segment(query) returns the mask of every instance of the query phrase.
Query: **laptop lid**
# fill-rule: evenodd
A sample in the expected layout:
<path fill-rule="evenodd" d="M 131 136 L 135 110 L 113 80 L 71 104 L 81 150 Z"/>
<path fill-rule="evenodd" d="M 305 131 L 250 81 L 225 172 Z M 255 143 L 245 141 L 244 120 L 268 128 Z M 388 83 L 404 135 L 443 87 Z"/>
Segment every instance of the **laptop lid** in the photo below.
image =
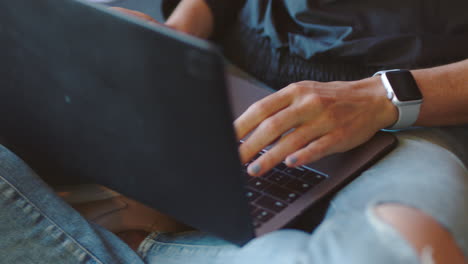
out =
<path fill-rule="evenodd" d="M 272 92 L 230 76 L 231 89 L 227 89 L 223 61 L 216 49 L 207 42 L 160 27 L 150 27 L 146 23 L 79 0 L 45 0 L 37 3 L 23 0 L 0 3 L 1 46 L 0 57 L 4 62 L 0 66 L 0 97 L 9 99 L 0 105 L 0 110 L 10 114 L 0 117 L 0 126 L 10 148 L 24 159 L 42 176 L 54 182 L 66 182 L 70 179 L 91 179 L 153 207 L 199 229 L 213 233 L 240 245 L 254 237 L 280 228 L 289 223 L 315 202 L 337 189 L 391 148 L 395 141 L 389 134 L 380 134 L 366 144 L 345 154 L 339 154 L 309 165 L 320 170 L 328 179 L 312 192 L 308 192 L 263 226 L 254 231 L 247 201 L 244 195 L 245 178 L 241 177 L 237 146 L 232 127 L 233 115 L 237 116 L 250 104 Z"/>
<path fill-rule="evenodd" d="M 44 177 L 51 175 L 65 183 L 68 179 L 89 178 L 140 201 L 202 230 L 206 230 L 237 243 L 244 243 L 254 236 L 246 199 L 243 194 L 244 178 L 240 177 L 240 165 L 225 85 L 224 68 L 221 56 L 209 43 L 160 27 L 152 27 L 141 21 L 115 13 L 101 6 L 73 0 L 44 0 L 40 1 L 17 0 L 0 2 L 0 60 L 0 86 L 1 110 L 0 128 L 8 146 Z"/>

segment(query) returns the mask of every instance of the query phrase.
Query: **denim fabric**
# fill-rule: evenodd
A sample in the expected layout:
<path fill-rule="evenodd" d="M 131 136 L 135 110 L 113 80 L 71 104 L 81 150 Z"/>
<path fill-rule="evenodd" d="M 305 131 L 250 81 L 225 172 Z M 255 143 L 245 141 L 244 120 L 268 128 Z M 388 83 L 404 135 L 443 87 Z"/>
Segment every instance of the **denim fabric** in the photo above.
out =
<path fill-rule="evenodd" d="M 171 233 L 152 233 L 140 246 L 137 254 L 112 233 L 86 220 L 64 202 L 20 159 L 4 148 L 0 148 L 0 263 L 134 263 L 167 264 L 243 264 L 254 263 L 283 264 L 400 263 L 419 263 L 418 258 L 409 244 L 390 226 L 379 220 L 373 213 L 373 208 L 380 203 L 395 202 L 417 208 L 432 216 L 451 233 L 464 253 L 468 258 L 468 173 L 465 166 L 468 162 L 468 127 L 463 127 L 415 130 L 399 133 L 400 144 L 398 148 L 339 192 L 332 201 L 324 222 L 311 234 L 295 230 L 280 230 L 253 240 L 242 248 L 201 232 Z M 249 32 L 240 32 L 245 38 L 226 43 L 226 52 L 232 60 L 257 77 L 271 86 L 278 89 L 292 82 L 306 79 L 323 81 L 360 79 L 369 76 L 380 68 L 350 64 L 323 64 L 307 61 L 281 51 L 272 51 L 267 39 L 254 41 L 248 37 Z M 238 49 L 248 52 L 238 53 Z M 231 35 L 235 38 L 241 35 Z M 255 32 L 251 32 L 254 39 Z"/>
<path fill-rule="evenodd" d="M 341 191 L 332 202 L 326 219 L 330 218 L 337 214 L 348 214 L 354 212 L 363 212 L 372 205 L 387 202 L 395 202 L 417 208 L 430 215 L 446 228 L 454 237 L 466 256 L 468 256 L 468 228 L 466 224 L 468 220 L 468 172 L 464 162 L 457 157 L 450 151 L 439 146 L 449 141 L 442 137 L 433 137 L 431 142 L 421 138 L 418 134 L 431 132 L 432 129 L 424 130 L 403 132 L 399 133 L 400 144 L 398 148 L 374 166 L 365 172 L 353 182 Z M 463 146 L 468 151 L 468 137 L 463 137 L 458 139 L 457 146 Z M 468 129 L 465 129 L 465 134 L 468 135 Z"/>
<path fill-rule="evenodd" d="M 208 235 L 206 233 L 194 231 L 179 233 L 160 233 L 156 232 L 147 237 L 139 247 L 138 252 L 143 258 L 146 263 L 159 263 L 168 264 L 191 263 L 216 264 L 229 264 L 238 255 L 239 247 L 216 237 Z"/>
<path fill-rule="evenodd" d="M 153 233 L 141 244 L 138 252 L 143 260 L 114 235 L 87 221 L 60 199 L 20 160 L 5 148 L 0 148 L 0 248 L 1 263 L 155 263 L 159 264 L 212 263 L 234 264 L 241 263 L 295 264 L 300 263 L 420 263 L 411 247 L 395 230 L 374 216 L 372 210 L 378 203 L 395 202 L 418 208 L 433 217 L 451 233 L 467 257 L 468 255 L 468 230 L 465 225 L 468 219 L 468 173 L 462 161 L 443 146 L 451 142 L 442 137 L 432 137 L 432 143 L 419 136 L 422 132 L 430 134 L 430 130 L 399 132 L 400 146 L 394 151 L 338 193 L 332 201 L 324 222 L 311 234 L 294 230 L 280 230 L 253 240 L 242 248 L 201 232 L 171 233 Z M 468 147 L 468 137 L 458 139 L 458 146 Z"/>
<path fill-rule="evenodd" d="M 468 217 L 468 172 L 460 159 L 441 145 L 448 142 L 442 137 L 433 137 L 433 144 L 417 134 L 432 132 L 425 130 L 398 133 L 400 144 L 398 148 L 338 193 L 332 201 L 324 222 L 311 234 L 293 230 L 280 230 L 256 239 L 239 249 L 228 243 L 200 232 L 177 234 L 154 234 L 146 239 L 140 248 L 140 252 L 147 263 L 240 263 L 290 264 L 305 263 L 322 264 L 345 263 L 419 263 L 419 259 L 412 248 L 397 231 L 377 218 L 373 213 L 373 208 L 381 203 L 394 202 L 420 209 L 433 217 L 451 233 L 467 257 L 468 255 L 468 229 L 466 225 Z M 462 138 L 458 143 L 468 148 L 468 138 Z"/>
<path fill-rule="evenodd" d="M 0 263 L 17 264 L 35 263 L 33 264 L 70 263 L 143 263 L 139 256 L 113 234 L 106 230 L 94 224 L 88 222 L 69 206 L 59 198 L 55 194 L 28 166 L 11 152 L 0 145 Z"/>

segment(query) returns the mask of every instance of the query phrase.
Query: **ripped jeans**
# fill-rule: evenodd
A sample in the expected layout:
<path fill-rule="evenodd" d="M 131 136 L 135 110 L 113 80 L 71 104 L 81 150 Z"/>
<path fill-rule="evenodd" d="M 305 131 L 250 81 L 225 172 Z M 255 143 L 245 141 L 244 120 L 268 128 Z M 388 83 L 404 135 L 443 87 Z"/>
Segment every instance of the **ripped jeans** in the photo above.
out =
<path fill-rule="evenodd" d="M 312 234 L 294 230 L 280 230 L 253 240 L 242 248 L 201 232 L 169 233 L 153 233 L 144 240 L 136 253 L 110 232 L 86 220 L 63 201 L 16 156 L 4 148 L 0 148 L 0 258 L 0 263 L 109 263 L 206 264 L 254 263 L 259 264 L 289 264 L 394 263 L 419 263 L 418 256 L 409 244 L 396 230 L 375 217 L 372 209 L 379 203 L 394 202 L 418 208 L 434 218 L 450 232 L 465 255 L 468 256 L 468 173 L 463 162 L 467 162 L 468 138 L 466 128 L 453 128 L 457 137 L 443 137 L 445 130 L 436 129 L 411 131 L 398 133 L 400 144 L 395 150 L 339 192 L 332 201 L 325 219 Z"/>
<path fill-rule="evenodd" d="M 466 256 L 468 256 L 468 185 L 468 173 L 462 161 L 444 147 L 444 141 L 436 137 L 438 130 L 432 131 L 412 131 L 399 133 L 400 144 L 398 148 L 338 193 L 332 201 L 325 219 L 321 225 L 311 234 L 293 230 L 281 230 L 256 239 L 239 249 L 217 239 L 195 233 L 189 234 L 154 234 L 141 245 L 139 252 L 148 263 L 251 263 L 286 264 L 311 263 L 315 264 L 350 263 L 420 263 L 416 253 L 397 231 L 375 216 L 372 209 L 380 203 L 395 202 L 417 208 L 432 216 L 450 232 Z M 468 139 L 464 137 L 464 146 L 468 148 Z M 173 261 L 176 254 L 178 261 Z"/>

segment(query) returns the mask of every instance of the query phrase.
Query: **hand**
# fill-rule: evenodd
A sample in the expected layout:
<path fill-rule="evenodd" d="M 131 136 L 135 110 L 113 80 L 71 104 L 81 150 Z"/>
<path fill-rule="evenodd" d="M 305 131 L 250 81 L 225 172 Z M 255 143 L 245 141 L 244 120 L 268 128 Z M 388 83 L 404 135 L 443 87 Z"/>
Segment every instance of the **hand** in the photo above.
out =
<path fill-rule="evenodd" d="M 137 11 L 119 7 L 110 7 L 110 9 L 123 13 L 128 15 L 142 19 L 148 22 L 160 25 L 163 25 L 150 16 L 144 13 Z"/>
<path fill-rule="evenodd" d="M 265 154 L 250 164 L 248 168 L 248 173 L 253 176 L 259 176 L 270 170 L 279 163 L 285 160 L 288 166 L 294 167 L 310 163 L 330 154 L 347 151 L 367 141 L 379 130 L 393 124 L 397 119 L 398 109 L 386 98 L 386 92 L 378 76 L 359 81 L 349 82 L 333 82 L 325 83 L 306 81 L 292 84 L 281 90 L 257 102 L 247 109 L 234 123 L 238 138 L 241 139 L 252 133 L 239 148 L 242 163 L 247 163 L 260 151 L 276 141 L 275 145 Z"/>
<path fill-rule="evenodd" d="M 212 33 L 214 25 L 214 19 L 210 9 L 204 0 L 182 0 L 164 24 L 160 23 L 150 16 L 141 12 L 118 7 L 112 7 L 111 9 L 149 21 L 148 22 L 166 26 L 180 32 L 188 34 L 197 37 L 205 39 L 209 38 Z"/>

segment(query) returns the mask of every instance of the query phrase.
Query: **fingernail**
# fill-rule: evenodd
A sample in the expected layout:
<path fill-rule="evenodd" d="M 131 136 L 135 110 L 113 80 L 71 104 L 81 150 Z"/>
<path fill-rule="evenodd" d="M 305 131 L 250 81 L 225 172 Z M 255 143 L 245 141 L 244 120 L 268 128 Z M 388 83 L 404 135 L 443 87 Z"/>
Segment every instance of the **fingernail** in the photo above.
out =
<path fill-rule="evenodd" d="M 254 164 L 250 166 L 249 165 L 249 170 L 250 174 L 258 174 L 260 172 L 261 168 L 262 167 L 258 164 Z"/>
<path fill-rule="evenodd" d="M 297 157 L 293 156 L 291 156 L 286 159 L 286 163 L 289 165 L 293 165 L 297 163 L 298 160 Z"/>

